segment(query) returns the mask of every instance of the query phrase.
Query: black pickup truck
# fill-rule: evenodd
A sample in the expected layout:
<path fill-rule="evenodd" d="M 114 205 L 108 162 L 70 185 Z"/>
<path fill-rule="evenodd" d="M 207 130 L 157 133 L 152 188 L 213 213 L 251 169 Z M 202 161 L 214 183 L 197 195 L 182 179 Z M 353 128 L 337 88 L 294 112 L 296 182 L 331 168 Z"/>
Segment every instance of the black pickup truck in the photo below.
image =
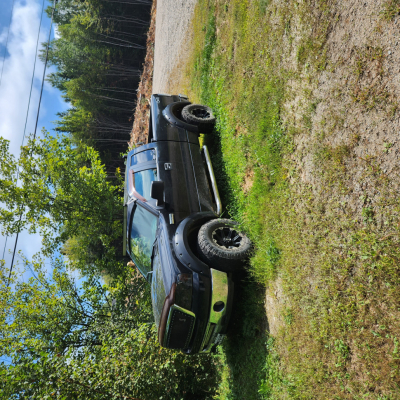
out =
<path fill-rule="evenodd" d="M 231 220 L 218 218 L 221 212 L 221 204 L 209 154 L 206 146 L 200 147 L 199 134 L 212 132 L 215 120 L 210 108 L 190 103 L 185 95 L 161 95 L 153 94 L 151 101 L 151 110 L 148 143 L 130 151 L 127 157 L 124 204 L 125 208 L 124 249 L 151 286 L 153 310 L 160 344 L 165 347 L 180 350 L 189 354 L 208 352 L 224 338 L 232 306 L 233 284 L 231 277 L 232 271 L 243 263 L 251 248 L 250 240 L 239 231 L 236 223 Z"/>

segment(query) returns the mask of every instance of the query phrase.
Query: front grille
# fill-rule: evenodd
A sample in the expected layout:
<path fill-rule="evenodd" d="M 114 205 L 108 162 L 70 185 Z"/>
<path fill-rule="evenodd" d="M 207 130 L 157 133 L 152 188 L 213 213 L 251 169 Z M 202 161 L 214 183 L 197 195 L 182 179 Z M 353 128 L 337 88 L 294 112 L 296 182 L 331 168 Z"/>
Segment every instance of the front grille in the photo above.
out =
<path fill-rule="evenodd" d="M 195 316 L 180 307 L 173 305 L 170 310 L 168 318 L 167 329 L 165 343 L 165 347 L 173 349 L 184 349 L 188 347 L 192 334 L 195 321 Z"/>
<path fill-rule="evenodd" d="M 202 351 L 207 351 L 212 343 L 210 343 L 210 339 L 211 339 L 213 334 L 216 327 L 216 324 L 211 323 L 209 326 L 204 338 L 202 346 Z"/>

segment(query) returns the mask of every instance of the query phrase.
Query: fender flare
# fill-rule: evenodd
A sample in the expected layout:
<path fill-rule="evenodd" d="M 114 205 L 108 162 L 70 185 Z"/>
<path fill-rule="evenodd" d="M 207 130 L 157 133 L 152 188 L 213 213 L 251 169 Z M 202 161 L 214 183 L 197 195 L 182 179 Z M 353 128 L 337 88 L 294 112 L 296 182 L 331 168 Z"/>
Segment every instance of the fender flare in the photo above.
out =
<path fill-rule="evenodd" d="M 201 212 L 194 215 L 192 215 L 186 218 L 179 224 L 174 236 L 172 243 L 176 258 L 191 270 L 203 275 L 210 276 L 210 267 L 207 265 L 197 257 L 191 248 L 189 242 L 189 235 L 191 231 L 198 230 L 200 226 L 209 221 L 218 217 L 212 212 Z"/>
<path fill-rule="evenodd" d="M 185 106 L 191 104 L 191 102 L 185 101 L 175 102 L 170 104 L 166 106 L 162 112 L 163 115 L 166 120 L 173 125 L 198 134 L 199 130 L 197 126 L 186 122 L 180 119 L 176 116 Z"/>

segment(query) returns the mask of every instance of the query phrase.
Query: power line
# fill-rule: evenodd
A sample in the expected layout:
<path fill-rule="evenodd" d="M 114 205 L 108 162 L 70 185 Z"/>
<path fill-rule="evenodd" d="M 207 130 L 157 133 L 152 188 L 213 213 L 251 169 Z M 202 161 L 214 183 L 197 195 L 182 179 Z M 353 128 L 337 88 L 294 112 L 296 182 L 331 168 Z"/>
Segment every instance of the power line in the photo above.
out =
<path fill-rule="evenodd" d="M 53 20 L 54 12 L 55 8 L 56 0 L 54 0 L 54 3 L 52 11 L 51 20 L 49 31 L 48 39 L 46 49 L 46 54 L 43 72 L 41 87 L 39 101 L 36 120 L 35 126 L 34 135 L 33 139 L 37 138 L 36 137 L 37 128 L 38 122 L 41 103 L 42 95 L 44 86 L 45 74 L 47 66 L 48 59 L 48 55 L 50 43 L 51 35 Z"/>
<path fill-rule="evenodd" d="M 41 15 L 38 31 L 36 46 L 35 52 L 35 56 L 33 69 L 31 81 L 30 90 L 28 101 L 26 116 L 23 134 L 21 148 L 23 145 L 26 133 L 27 124 L 29 113 L 32 92 L 35 72 L 36 68 L 37 56 L 38 47 L 40 35 L 40 30 L 42 22 L 45 1 L 43 0 L 42 4 Z M 13 263 L 14 261 L 16 249 L 19 233 L 19 226 L 18 229 L 14 247 L 10 270 L 7 287 L 8 287 L 11 275 Z M 16 185 L 19 178 L 19 166 L 18 164 L 16 179 Z M 3 260 L 4 258 L 8 236 L 7 234 L 3 254 Z M 22 214 L 20 214 L 19 221 L 18 225 L 21 220 Z"/>
<path fill-rule="evenodd" d="M 4 246 L 2 259 L 4 260 L 6 248 L 7 243 L 8 235 L 6 235 L 5 245 Z"/>
<path fill-rule="evenodd" d="M 2 68 L 0 78 L 0 86 L 1 88 L 1 84 L 3 72 L 5 62 L 5 58 L 7 50 L 8 43 L 9 37 L 10 28 L 12 20 L 13 11 L 15 0 L 13 0 L 11 12 L 9 25 L 8 26 L 7 37 L 4 51 Z"/>
<path fill-rule="evenodd" d="M 45 74 L 47 66 L 49 46 L 50 46 L 51 33 L 55 8 L 56 0 L 54 0 L 52 12 L 50 25 L 48 38 L 46 50 L 46 54 L 43 72 L 41 87 L 38 107 L 35 126 L 33 140 L 37 139 L 36 138 L 37 129 L 41 103 L 44 86 Z M 13 253 L 7 285 L 8 288 L 10 282 L 16 250 L 18 240 L 20 231 L 20 224 L 22 216 L 22 211 L 21 211 L 18 222 L 17 231 Z M 42 13 L 39 28 L 40 33 L 40 28 L 42 19 L 44 4 L 44 0 L 43 0 Z M 31 92 L 32 90 L 33 80 L 32 79 L 31 88 Z M 36 51 L 37 53 L 38 42 L 37 43 Z M 35 59 L 35 66 L 36 64 L 36 57 Z M 38 35 L 38 39 L 39 41 L 39 34 Z M 29 104 L 28 109 L 29 111 Z M 24 135 L 25 137 L 25 130 Z"/>
<path fill-rule="evenodd" d="M 35 72 L 36 67 L 37 55 L 39 41 L 40 33 L 40 27 L 41 27 L 45 1 L 43 0 L 42 7 L 41 15 L 38 32 L 36 47 L 35 52 L 35 57 L 33 70 L 31 82 L 30 91 L 27 109 L 26 117 L 23 135 L 21 146 L 22 148 L 25 137 L 29 111 L 30 107 L 31 97 Z M 19 169 L 18 167 L 17 174 L 17 180 L 18 182 L 19 174 Z"/>

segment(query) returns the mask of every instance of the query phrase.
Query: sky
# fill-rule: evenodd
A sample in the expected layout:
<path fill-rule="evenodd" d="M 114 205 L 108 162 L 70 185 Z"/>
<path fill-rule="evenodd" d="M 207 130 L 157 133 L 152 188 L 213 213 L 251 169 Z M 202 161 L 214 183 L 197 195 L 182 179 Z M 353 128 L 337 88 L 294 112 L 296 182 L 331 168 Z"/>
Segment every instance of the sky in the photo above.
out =
<path fill-rule="evenodd" d="M 0 75 L 3 68 L 0 85 L 0 135 L 10 141 L 10 151 L 18 158 L 23 138 L 25 122 L 27 121 L 26 128 L 26 136 L 33 134 L 37 115 L 40 91 L 44 65 L 41 61 L 37 59 L 28 116 L 26 120 L 34 63 L 36 46 L 42 6 L 42 0 L 14 0 L 14 6 L 11 19 L 11 13 L 13 0 L 0 0 Z M 45 82 L 38 123 L 37 136 L 41 133 L 43 127 L 50 132 L 54 127 L 53 121 L 57 119 L 57 112 L 65 111 L 69 105 L 61 98 L 62 93 Z M 21 232 L 18 239 L 17 251 L 21 251 L 29 259 L 41 248 L 41 239 L 39 235 L 30 235 L 26 232 Z M 42 42 L 47 42 L 50 25 L 50 20 L 44 12 L 39 39 L 39 50 Z M 14 247 L 15 237 L 8 237 L 5 254 L 6 269 L 10 267 L 12 256 L 11 252 Z M 6 238 L 0 234 L 0 259 L 2 259 Z M 10 28 L 6 53 L 5 48 L 9 25 Z M 46 74 L 51 72 L 55 67 L 47 68 Z M 54 38 L 55 33 L 53 24 L 51 38 Z M 45 0 L 45 9 L 50 3 Z M 5 53 L 4 68 L 2 59 Z"/>

